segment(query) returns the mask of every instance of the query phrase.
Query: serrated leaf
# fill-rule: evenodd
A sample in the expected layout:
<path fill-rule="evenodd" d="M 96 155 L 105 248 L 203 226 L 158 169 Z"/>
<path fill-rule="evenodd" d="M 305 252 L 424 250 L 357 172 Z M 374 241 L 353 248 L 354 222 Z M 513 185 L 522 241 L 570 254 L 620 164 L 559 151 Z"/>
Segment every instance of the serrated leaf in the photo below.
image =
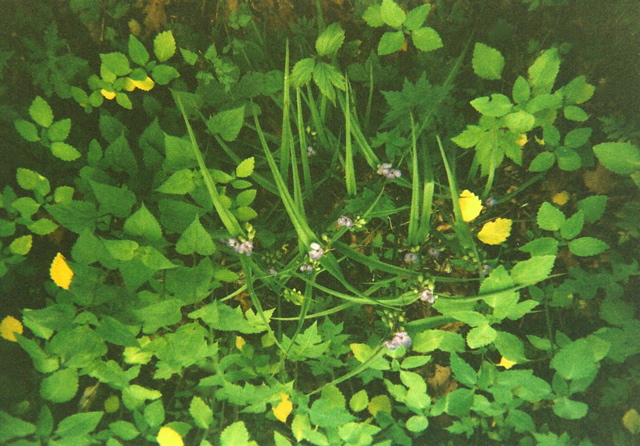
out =
<path fill-rule="evenodd" d="M 620 175 L 629 175 L 640 169 L 640 150 L 633 144 L 622 142 L 605 142 L 597 145 L 593 147 L 594 152 L 601 163 L 608 169 Z"/>
<path fill-rule="evenodd" d="M 154 52 L 159 62 L 164 62 L 168 60 L 175 54 L 176 49 L 176 45 L 175 38 L 170 30 L 158 34 L 154 40 Z"/>
<path fill-rule="evenodd" d="M 329 64 L 324 62 L 320 62 L 315 65 L 313 73 L 313 80 L 319 88 L 322 94 L 326 96 L 331 102 L 335 102 L 335 93 L 334 86 L 344 91 L 345 87 L 345 81 L 344 77 L 335 66 Z"/>
<path fill-rule="evenodd" d="M 176 251 L 183 255 L 189 255 L 195 252 L 201 255 L 212 255 L 215 251 L 215 246 L 211 236 L 200 223 L 197 217 L 186 230 L 182 234 L 176 245 Z"/>
<path fill-rule="evenodd" d="M 559 71 L 560 63 L 560 59 L 557 48 L 551 48 L 551 49 L 544 51 L 536 60 L 528 70 L 529 78 L 529 83 L 532 87 L 535 95 L 550 93 L 552 89 Z"/>
<path fill-rule="evenodd" d="M 492 328 L 489 324 L 485 324 L 477 327 L 472 328 L 467 335 L 466 339 L 469 347 L 473 349 L 482 347 L 491 343 L 496 339 L 497 335 L 496 330 Z"/>
<path fill-rule="evenodd" d="M 395 52 L 401 49 L 404 43 L 404 33 L 401 31 L 394 32 L 385 32 L 382 36 L 379 42 L 377 50 L 378 55 L 387 55 Z"/>
<path fill-rule="evenodd" d="M 44 177 L 38 173 L 28 169 L 22 168 L 18 168 L 16 172 L 16 179 L 18 183 L 23 189 L 28 190 L 34 190 L 44 196 L 50 192 L 50 185 L 48 180 Z"/>
<path fill-rule="evenodd" d="M 402 25 L 406 18 L 406 14 L 401 7 L 396 4 L 393 0 L 383 0 L 380 9 L 380 16 L 383 22 L 388 25 L 394 28 L 399 29 Z"/>
<path fill-rule="evenodd" d="M 149 60 L 149 53 L 141 42 L 132 34 L 130 34 L 128 42 L 128 49 L 129 55 L 132 61 L 141 66 L 145 66 Z"/>
<path fill-rule="evenodd" d="M 560 229 L 564 223 L 566 218 L 564 214 L 558 209 L 549 202 L 544 202 L 541 206 L 538 212 L 536 220 L 538 225 L 541 229 L 552 231 L 556 231 Z"/>
<path fill-rule="evenodd" d="M 68 118 L 54 122 L 49 128 L 47 132 L 48 137 L 52 141 L 64 141 L 69 135 L 71 127 L 71 120 Z"/>
<path fill-rule="evenodd" d="M 578 148 L 582 146 L 587 143 L 592 133 L 592 129 L 587 127 L 587 128 L 574 129 L 567 134 L 564 139 L 564 145 L 569 148 Z"/>
<path fill-rule="evenodd" d="M 161 186 L 156 189 L 157 191 L 169 194 L 178 194 L 183 195 L 192 192 L 195 187 L 195 179 L 198 175 L 188 169 L 182 169 L 172 174 Z"/>
<path fill-rule="evenodd" d="M 29 114 L 33 120 L 35 122 L 39 125 L 46 128 L 50 127 L 53 123 L 54 118 L 52 109 L 46 101 L 41 97 L 37 96 L 32 103 L 29 109 Z"/>
<path fill-rule="evenodd" d="M 534 127 L 535 121 L 535 117 L 523 110 L 519 110 L 509 114 L 504 117 L 505 123 L 509 129 L 513 132 L 517 134 L 522 134 L 530 131 Z"/>
<path fill-rule="evenodd" d="M 573 150 L 563 146 L 557 149 L 554 153 L 556 155 L 558 166 L 561 170 L 566 171 L 572 171 L 576 170 L 581 167 L 582 161 L 579 154 Z"/>
<path fill-rule="evenodd" d="M 116 76 L 125 76 L 129 74 L 132 70 L 130 66 L 128 58 L 123 54 L 119 52 L 111 52 L 113 53 L 100 54 L 100 58 L 102 63 L 107 70 Z"/>
<path fill-rule="evenodd" d="M 424 23 L 430 11 L 431 6 L 427 4 L 423 4 L 413 9 L 407 14 L 406 18 L 403 23 L 404 27 L 410 31 L 416 30 L 421 27 Z"/>
<path fill-rule="evenodd" d="M 532 285 L 549 278 L 556 258 L 554 255 L 543 255 L 541 256 L 537 256 L 527 260 L 519 262 L 515 265 L 511 271 L 511 276 L 516 285 L 525 286 Z"/>
<path fill-rule="evenodd" d="M 198 396 L 194 396 L 190 404 L 189 411 L 190 414 L 194 420 L 196 426 L 202 429 L 207 429 L 213 422 L 213 412 L 209 406 Z"/>
<path fill-rule="evenodd" d="M 331 55 L 336 53 L 343 43 L 345 38 L 345 32 L 339 23 L 335 22 L 328 26 L 318 37 L 315 44 L 316 50 L 320 56 Z"/>
<path fill-rule="evenodd" d="M 476 145 L 483 131 L 479 126 L 471 125 L 467 125 L 466 129 L 461 133 L 455 137 L 450 139 L 459 146 L 463 148 L 470 148 Z"/>
<path fill-rule="evenodd" d="M 14 125 L 19 134 L 27 141 L 32 142 L 36 142 L 40 140 L 40 138 L 37 127 L 33 123 L 23 120 L 14 120 Z"/>
<path fill-rule="evenodd" d="M 40 388 L 40 395 L 45 399 L 54 403 L 61 403 L 69 401 L 74 397 L 78 389 L 78 374 L 75 369 L 67 368 L 55 372 L 42 380 Z"/>
<path fill-rule="evenodd" d="M 249 433 L 243 421 L 238 421 L 226 427 L 222 432 L 220 438 L 220 446 L 234 446 L 245 445 L 249 446 Z"/>
<path fill-rule="evenodd" d="M 574 104 L 580 104 L 590 99 L 593 95 L 595 90 L 594 86 L 587 83 L 584 74 L 575 78 L 568 84 L 564 88 L 564 93 L 567 103 Z"/>
<path fill-rule="evenodd" d="M 26 255 L 30 250 L 32 246 L 32 235 L 26 235 L 17 238 L 9 245 L 9 249 L 12 254 L 21 255 Z"/>
<path fill-rule="evenodd" d="M 597 195 L 595 196 L 588 197 L 578 202 L 577 206 L 584 214 L 585 222 L 589 223 L 593 223 L 600 219 L 603 215 L 605 210 L 608 198 L 606 195 Z"/>
<path fill-rule="evenodd" d="M 315 59 L 311 58 L 306 58 L 297 62 L 294 66 L 289 78 L 292 86 L 297 88 L 306 85 L 311 79 L 315 65 Z"/>
<path fill-rule="evenodd" d="M 505 115 L 511 111 L 513 105 L 507 96 L 500 94 L 492 94 L 491 97 L 482 97 L 472 100 L 470 103 L 475 109 L 483 115 L 491 117 L 500 117 Z"/>
<path fill-rule="evenodd" d="M 149 211 L 143 203 L 142 203 L 140 208 L 136 212 L 129 216 L 125 222 L 124 227 L 125 232 L 131 235 L 144 237 L 148 240 L 153 241 L 157 241 L 162 239 L 162 229 L 156 218 Z"/>
<path fill-rule="evenodd" d="M 572 121 L 583 122 L 588 119 L 588 114 L 581 108 L 577 106 L 572 105 L 564 108 L 564 114 L 565 118 Z"/>
<path fill-rule="evenodd" d="M 540 172 L 545 171 L 551 168 L 555 163 L 556 157 L 553 153 L 544 151 L 538 154 L 532 161 L 529 167 L 529 171 L 534 172 Z"/>
<path fill-rule="evenodd" d="M 528 101 L 531 93 L 529 85 L 525 78 L 519 75 L 516 80 L 512 89 L 512 95 L 514 102 L 519 104 Z"/>
<path fill-rule="evenodd" d="M 236 139 L 244 123 L 244 106 L 241 107 L 220 112 L 211 117 L 207 122 L 207 127 L 210 132 L 214 134 L 219 134 L 226 141 L 232 141 Z"/>
<path fill-rule="evenodd" d="M 411 32 L 411 35 L 413 43 L 420 51 L 426 52 L 438 49 L 444 47 L 440 36 L 437 31 L 430 27 L 421 27 Z"/>
<path fill-rule="evenodd" d="M 248 206 L 252 204 L 255 199 L 257 194 L 257 190 L 253 189 L 249 189 L 251 190 L 246 190 L 238 194 L 235 201 L 238 206 Z"/>
<path fill-rule="evenodd" d="M 180 77 L 180 73 L 173 67 L 168 65 L 163 64 L 159 64 L 154 67 L 152 71 L 151 75 L 154 81 L 160 85 L 165 85 L 169 84 L 172 80 Z"/>
<path fill-rule="evenodd" d="M 129 97 L 126 93 L 121 92 L 117 92 L 115 98 L 117 103 L 124 108 L 128 110 L 132 110 L 133 109 L 133 105 Z"/>
<path fill-rule="evenodd" d="M 475 74 L 482 78 L 489 80 L 497 80 L 501 79 L 502 70 L 504 69 L 505 60 L 500 51 L 482 43 L 477 42 L 474 47 L 472 62 L 472 64 Z"/>
<path fill-rule="evenodd" d="M 64 161 L 73 161 L 79 158 L 81 154 L 77 149 L 70 145 L 66 143 L 62 142 L 53 142 L 50 147 L 53 155 L 60 159 Z"/>
<path fill-rule="evenodd" d="M 568 243 L 569 250 L 575 255 L 580 256 L 591 256 L 599 254 L 609 248 L 609 245 L 603 241 L 592 237 L 583 237 L 573 240 Z"/>

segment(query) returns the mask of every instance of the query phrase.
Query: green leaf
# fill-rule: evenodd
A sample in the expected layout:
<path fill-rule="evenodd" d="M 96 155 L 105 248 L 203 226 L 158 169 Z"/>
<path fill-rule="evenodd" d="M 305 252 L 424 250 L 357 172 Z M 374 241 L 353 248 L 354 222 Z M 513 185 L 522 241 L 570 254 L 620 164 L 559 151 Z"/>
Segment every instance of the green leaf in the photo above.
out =
<path fill-rule="evenodd" d="M 377 50 L 378 55 L 387 55 L 395 52 L 401 49 L 404 43 L 404 33 L 401 31 L 394 32 L 385 32 L 382 36 L 379 42 Z"/>
<path fill-rule="evenodd" d="M 260 333 L 267 330 L 261 319 L 259 324 L 250 324 L 243 314 L 240 307 L 233 308 L 221 302 L 216 301 L 188 314 L 189 317 L 193 319 L 197 318 L 201 319 L 208 325 L 215 330 L 228 331 L 235 331 L 246 334 L 253 333 Z M 271 310 L 264 313 L 269 313 L 273 311 Z"/>
<path fill-rule="evenodd" d="M 411 432 L 417 433 L 426 430 L 429 424 L 428 418 L 423 415 L 415 415 L 411 417 L 406 421 L 406 428 Z"/>
<path fill-rule="evenodd" d="M 516 80 L 512 89 L 512 95 L 514 102 L 520 104 L 529 100 L 531 93 L 529 85 L 526 79 L 519 75 Z"/>
<path fill-rule="evenodd" d="M 234 141 L 237 137 L 244 123 L 244 106 L 241 107 L 220 112 L 211 117 L 207 122 L 207 127 L 210 132 L 214 134 L 219 134 L 226 141 Z"/>
<path fill-rule="evenodd" d="M 509 114 L 504 117 L 505 123 L 510 130 L 515 133 L 520 134 L 525 133 L 533 129 L 535 121 L 535 117 L 523 110 L 519 110 Z"/>
<path fill-rule="evenodd" d="M 190 404 L 189 409 L 190 414 L 194 420 L 196 426 L 202 429 L 208 429 L 213 422 L 213 412 L 211 408 L 198 396 L 194 396 Z"/>
<path fill-rule="evenodd" d="M 19 255 L 25 255 L 31 250 L 32 244 L 32 235 L 26 235 L 17 238 L 9 245 L 9 249 L 12 254 Z"/>
<path fill-rule="evenodd" d="M 140 433 L 133 423 L 126 421 L 116 421 L 109 424 L 109 429 L 117 436 L 125 441 L 129 441 L 135 439 Z"/>
<path fill-rule="evenodd" d="M 154 333 L 161 328 L 173 325 L 179 322 L 182 318 L 181 307 L 186 304 L 180 300 L 171 298 L 137 309 L 130 311 L 139 321 L 143 323 L 143 331 L 145 334 Z"/>
<path fill-rule="evenodd" d="M 482 347 L 491 343 L 496 339 L 497 335 L 496 330 L 492 328 L 489 324 L 485 324 L 473 328 L 468 332 L 466 340 L 469 347 L 473 349 Z"/>
<path fill-rule="evenodd" d="M 335 66 L 322 62 L 318 62 L 315 67 L 313 74 L 313 80 L 319 88 L 322 94 L 326 96 L 332 103 L 335 102 L 335 93 L 334 86 L 344 91 L 345 87 L 345 81 L 344 77 Z"/>
<path fill-rule="evenodd" d="M 581 338 L 571 343 L 563 348 L 555 355 L 550 364 L 551 368 L 555 369 L 561 377 L 568 380 L 592 377 L 597 371 L 599 367 L 598 362 L 594 355 L 594 351 L 586 339 Z"/>
<path fill-rule="evenodd" d="M 528 70 L 529 78 L 529 83 L 533 89 L 534 96 L 535 95 L 550 93 L 552 89 L 559 71 L 560 63 L 560 59 L 557 48 L 551 48 L 551 49 L 544 51 L 536 60 Z"/>
<path fill-rule="evenodd" d="M 572 171 L 576 170 L 581 167 L 582 163 L 581 159 L 578 153 L 573 150 L 563 146 L 559 147 L 554 153 L 556 155 L 558 166 L 561 170 L 566 171 Z"/>
<path fill-rule="evenodd" d="M 551 125 L 544 125 L 543 128 L 543 140 L 547 146 L 557 146 L 560 142 L 560 132 L 555 126 Z"/>
<path fill-rule="evenodd" d="M 25 443 L 15 442 L 10 442 L 8 441 L 17 438 L 26 437 L 32 434 L 36 431 L 36 426 L 20 419 L 12 416 L 6 412 L 0 410 L 0 443 L 5 444 L 11 444 L 15 445 L 20 444 L 33 444 L 30 442 Z"/>
<path fill-rule="evenodd" d="M 65 203 L 67 204 L 71 202 L 73 198 L 74 190 L 72 187 L 66 186 L 60 186 L 55 189 L 54 194 L 54 201 L 57 203 Z"/>
<path fill-rule="evenodd" d="M 103 412 L 99 412 L 87 412 L 75 414 L 64 418 L 59 424 L 54 434 L 61 437 L 80 437 L 89 434 L 95 430 L 103 415 Z"/>
<path fill-rule="evenodd" d="M 237 421 L 230 425 L 225 428 L 222 432 L 220 438 L 220 446 L 251 446 L 249 434 L 243 421 Z"/>
<path fill-rule="evenodd" d="M 505 60 L 500 51 L 482 43 L 476 42 L 473 53 L 472 64 L 475 73 L 481 78 L 489 80 L 497 80 L 501 79 L 502 70 L 504 69 Z"/>
<path fill-rule="evenodd" d="M 11 206 L 20 213 L 23 218 L 29 219 L 40 209 L 40 204 L 33 199 L 29 197 L 21 197 L 12 202 Z"/>
<path fill-rule="evenodd" d="M 212 255 L 215 251 L 215 246 L 211 236 L 200 223 L 198 218 L 196 217 L 192 224 L 184 231 L 176 245 L 176 251 L 183 255 L 190 255 L 196 252 L 201 255 Z"/>
<path fill-rule="evenodd" d="M 172 174 L 161 186 L 156 189 L 157 191 L 169 194 L 176 194 L 183 195 L 192 192 L 195 188 L 195 178 L 199 178 L 199 174 L 193 172 L 189 169 L 182 169 Z"/>
<path fill-rule="evenodd" d="M 565 136 L 564 141 L 564 145 L 569 148 L 578 148 L 582 146 L 587 143 L 592 133 L 592 129 L 587 127 L 588 128 L 583 128 L 575 129 L 571 131 Z"/>
<path fill-rule="evenodd" d="M 564 108 L 564 114 L 565 118 L 572 121 L 583 122 L 588 119 L 588 115 L 581 107 L 571 105 Z"/>
<path fill-rule="evenodd" d="M 315 65 L 315 59 L 311 58 L 306 58 L 297 62 L 294 66 L 289 79 L 293 87 L 300 87 L 306 85 L 311 79 Z"/>
<path fill-rule="evenodd" d="M 157 241 L 162 239 L 162 229 L 156 218 L 150 213 L 143 202 L 140 208 L 136 212 L 129 216 L 125 222 L 124 227 L 125 232 L 131 235 L 144 237 L 150 241 Z"/>
<path fill-rule="evenodd" d="M 162 400 L 156 400 L 145 407 L 143 412 L 144 420 L 152 427 L 159 427 L 165 420 L 165 413 L 164 406 Z"/>
<path fill-rule="evenodd" d="M 368 395 L 366 390 L 362 389 L 355 394 L 350 398 L 349 405 L 350 409 L 354 412 L 359 412 L 368 407 L 369 401 Z"/>
<path fill-rule="evenodd" d="M 130 240 L 103 240 L 104 245 L 107 250 L 111 256 L 118 260 L 124 261 L 128 261 L 133 259 L 136 255 L 136 251 L 139 247 L 139 244 L 137 242 Z"/>
<path fill-rule="evenodd" d="M 430 11 L 430 5 L 424 4 L 413 9 L 408 13 L 406 18 L 403 23 L 404 27 L 410 31 L 416 30 L 421 27 L 424 23 Z"/>
<path fill-rule="evenodd" d="M 131 385 L 123 390 L 122 394 L 123 402 L 126 408 L 130 410 L 141 410 L 146 400 L 155 400 L 161 397 L 162 393 L 156 390 L 148 389 L 138 385 Z"/>
<path fill-rule="evenodd" d="M 37 342 L 24 337 L 18 337 L 18 342 L 20 345 L 31 358 L 33 362 L 34 367 L 38 372 L 46 374 L 51 373 L 59 369 L 60 366 L 59 361 L 57 356 L 48 354 L 44 352 Z"/>
<path fill-rule="evenodd" d="M 94 231 L 98 214 L 94 204 L 82 201 L 72 201 L 69 203 L 61 203 L 50 205 L 45 205 L 45 208 L 54 219 L 61 225 L 73 232 L 80 233 L 83 229 L 87 228 L 92 232 Z"/>
<path fill-rule="evenodd" d="M 242 192 L 237 196 L 235 201 L 237 206 L 248 206 L 252 204 L 255 199 L 257 194 L 257 190 L 253 189 L 249 189 Z"/>
<path fill-rule="evenodd" d="M 117 76 L 125 76 L 129 74 L 132 70 L 130 66 L 128 58 L 123 54 L 119 52 L 113 52 L 106 54 L 100 54 L 100 58 L 103 65 L 112 73 Z"/>
<path fill-rule="evenodd" d="M 42 380 L 40 388 L 40 395 L 47 400 L 56 403 L 61 403 L 69 401 L 74 397 L 78 389 L 78 374 L 76 369 L 66 368 L 55 372 Z"/>
<path fill-rule="evenodd" d="M 383 22 L 388 25 L 396 29 L 400 29 L 406 18 L 406 14 L 401 7 L 396 4 L 393 0 L 383 0 L 380 9 L 380 16 Z"/>
<path fill-rule="evenodd" d="M 184 48 L 180 48 L 180 51 L 186 63 L 192 66 L 197 62 L 198 58 L 198 54 Z"/>
<path fill-rule="evenodd" d="M 381 13 L 381 4 L 372 4 L 364 11 L 363 18 L 368 25 L 372 27 L 382 27 L 385 23 L 382 18 Z"/>
<path fill-rule="evenodd" d="M 558 417 L 566 419 L 573 420 L 579 419 L 585 417 L 588 411 L 588 405 L 582 402 L 574 401 L 565 396 L 563 396 L 555 402 L 553 407 L 553 411 Z"/>
<path fill-rule="evenodd" d="M 151 73 L 151 76 L 156 83 L 160 85 L 165 85 L 169 84 L 172 80 L 180 77 L 179 73 L 174 67 L 167 65 L 163 64 L 159 64 L 154 67 Z"/>
<path fill-rule="evenodd" d="M 513 105 L 507 96 L 500 94 L 492 94 L 490 98 L 485 96 L 472 100 L 470 103 L 475 109 L 483 115 L 491 117 L 500 117 L 505 115 L 511 111 Z"/>
<path fill-rule="evenodd" d="M 128 42 L 128 49 L 129 55 L 132 61 L 137 64 L 141 66 L 145 66 L 149 60 L 150 57 L 148 52 L 142 43 L 132 34 L 130 34 Z"/>
<path fill-rule="evenodd" d="M 608 198 L 606 195 L 598 195 L 592 196 L 579 201 L 576 207 L 584 213 L 584 219 L 586 223 L 593 223 L 599 220 L 603 216 L 606 206 Z"/>
<path fill-rule="evenodd" d="M 236 177 L 241 178 L 245 178 L 253 174 L 253 170 L 257 161 L 252 157 L 242 160 L 242 162 L 236 168 Z"/>
<path fill-rule="evenodd" d="M 47 195 L 50 191 L 50 185 L 48 180 L 37 172 L 28 169 L 22 168 L 18 168 L 16 171 L 16 179 L 20 187 L 26 190 L 35 190 L 43 196 Z"/>
<path fill-rule="evenodd" d="M 136 197 L 134 193 L 128 190 L 115 187 L 93 181 L 89 181 L 92 189 L 97 199 L 100 204 L 99 211 L 102 214 L 111 214 L 118 218 L 127 218 L 131 213 L 131 209 L 136 201 Z"/>
<path fill-rule="evenodd" d="M 633 144 L 622 142 L 605 142 L 597 145 L 593 147 L 594 152 L 601 163 L 608 169 L 620 175 L 629 175 L 640 169 L 640 150 Z"/>
<path fill-rule="evenodd" d="M 484 133 L 481 127 L 473 125 L 467 125 L 466 129 L 461 133 L 451 140 L 458 145 L 463 148 L 470 148 L 474 146 L 478 143 L 480 136 Z"/>
<path fill-rule="evenodd" d="M 411 32 L 412 40 L 417 49 L 421 51 L 426 52 L 438 49 L 444 47 L 440 36 L 437 31 L 430 27 L 421 27 Z"/>
<path fill-rule="evenodd" d="M 328 26 L 318 37 L 315 44 L 316 50 L 318 52 L 319 56 L 332 55 L 336 53 L 343 43 L 345 38 L 345 32 L 338 21 Z"/>
<path fill-rule="evenodd" d="M 164 133 L 164 144 L 166 155 L 166 157 L 162 164 L 163 169 L 167 172 L 174 172 L 183 169 L 192 168 L 197 166 L 197 161 L 190 142 L 184 138 L 180 138 Z"/>
<path fill-rule="evenodd" d="M 60 159 L 64 161 L 73 161 L 77 159 L 81 156 L 80 152 L 75 148 L 67 143 L 61 142 L 53 142 L 50 147 L 53 155 Z"/>
<path fill-rule="evenodd" d="M 70 132 L 71 126 L 71 120 L 68 118 L 57 121 L 51 125 L 47 132 L 48 137 L 52 141 L 64 141 L 68 136 Z"/>
<path fill-rule="evenodd" d="M 39 136 L 37 127 L 33 123 L 23 120 L 15 120 L 14 125 L 19 134 L 27 141 L 31 142 L 35 142 L 40 141 L 40 136 Z"/>
<path fill-rule="evenodd" d="M 32 103 L 29 109 L 29 114 L 33 121 L 39 125 L 46 128 L 50 127 L 53 123 L 54 118 L 52 109 L 49 105 L 44 99 L 39 96 L 37 96 Z"/>
<path fill-rule="evenodd" d="M 464 340 L 460 334 L 442 330 L 426 330 L 414 336 L 412 349 L 418 352 L 425 353 L 431 352 L 437 349 L 447 352 L 465 352 L 465 345 Z"/>
<path fill-rule="evenodd" d="M 247 206 L 240 206 L 234 211 L 239 221 L 247 221 L 253 219 L 254 219 L 258 216 L 257 212 L 253 209 Z"/>
<path fill-rule="evenodd" d="M 550 237 L 543 237 L 534 240 L 530 242 L 519 248 L 519 250 L 523 251 L 528 252 L 533 256 L 553 255 L 553 256 L 557 255 L 558 251 L 558 240 L 554 238 Z"/>
<path fill-rule="evenodd" d="M 131 110 L 133 109 L 133 105 L 129 97 L 126 93 L 122 92 L 117 92 L 115 98 L 117 103 L 121 106 L 126 109 Z"/>
<path fill-rule="evenodd" d="M 517 285 L 525 286 L 532 285 L 541 281 L 545 280 L 549 277 L 555 261 L 555 255 L 540 255 L 524 261 L 518 262 L 511 271 L 511 277 Z"/>
<path fill-rule="evenodd" d="M 32 232 L 37 235 L 43 235 L 50 234 L 58 228 L 58 225 L 46 218 L 42 218 L 33 223 L 29 224 L 28 229 Z"/>
<path fill-rule="evenodd" d="M 545 171 L 549 169 L 554 165 L 556 160 L 556 156 L 551 152 L 546 152 L 546 151 L 538 154 L 532 161 L 529 167 L 529 171 L 534 172 L 540 172 Z"/>
<path fill-rule="evenodd" d="M 574 238 L 578 236 L 582 230 L 584 225 L 584 215 L 582 211 L 579 211 L 565 221 L 561 227 L 560 231 L 561 235 L 564 239 L 569 240 Z"/>
<path fill-rule="evenodd" d="M 538 212 L 536 220 L 538 225 L 541 229 L 552 231 L 556 231 L 561 228 L 565 221 L 565 215 L 558 209 L 549 202 L 544 202 L 541 206 Z"/>
<path fill-rule="evenodd" d="M 593 95 L 595 90 L 594 86 L 587 83 L 585 75 L 582 75 L 577 77 L 564 87 L 565 100 L 570 104 L 580 104 L 590 99 Z"/>
<path fill-rule="evenodd" d="M 456 380 L 460 383 L 468 387 L 474 387 L 478 380 L 478 376 L 475 370 L 461 358 L 455 353 L 451 353 L 450 358 L 450 366 Z"/>
<path fill-rule="evenodd" d="M 583 237 L 573 240 L 568 243 L 569 250 L 575 255 L 580 256 L 591 256 L 599 254 L 609 248 L 608 244 L 598 239 L 591 237 Z"/>
<path fill-rule="evenodd" d="M 499 331 L 495 340 L 494 343 L 500 354 L 502 356 L 508 360 L 513 361 L 519 364 L 529 361 L 528 360 L 525 355 L 524 348 L 524 343 L 516 336 L 507 332 Z"/>
<path fill-rule="evenodd" d="M 158 34 L 154 40 L 154 52 L 159 62 L 164 62 L 168 60 L 175 54 L 176 48 L 176 43 L 173 35 L 170 30 Z"/>

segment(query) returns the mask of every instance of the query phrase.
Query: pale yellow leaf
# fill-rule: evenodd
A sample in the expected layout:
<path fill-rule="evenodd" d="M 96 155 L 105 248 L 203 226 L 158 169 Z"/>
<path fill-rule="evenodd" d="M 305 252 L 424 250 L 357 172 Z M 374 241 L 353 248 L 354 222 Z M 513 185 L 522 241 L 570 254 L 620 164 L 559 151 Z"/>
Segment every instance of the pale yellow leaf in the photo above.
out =
<path fill-rule="evenodd" d="M 74 274 L 73 272 L 66 262 L 65 257 L 59 252 L 54 259 L 51 265 L 50 272 L 50 276 L 54 283 L 60 287 L 68 290 L 70 286 Z"/>
<path fill-rule="evenodd" d="M 179 433 L 167 426 L 161 428 L 158 434 L 157 439 L 158 443 L 162 446 L 184 446 L 183 440 Z"/>
<path fill-rule="evenodd" d="M 289 395 L 282 393 L 280 393 L 281 400 L 277 406 L 273 407 L 273 412 L 275 417 L 281 422 L 286 423 L 287 418 L 293 409 L 293 405 L 291 401 L 289 401 Z"/>
<path fill-rule="evenodd" d="M 482 203 L 480 199 L 474 194 L 468 190 L 464 190 L 460 195 L 458 200 L 463 220 L 463 221 L 468 222 L 474 220 L 480 213 L 482 209 Z"/>
<path fill-rule="evenodd" d="M 564 205 L 569 201 L 570 195 L 567 191 L 563 191 L 556 194 L 552 197 L 552 202 L 560 206 Z"/>
<path fill-rule="evenodd" d="M 108 91 L 102 88 L 101 93 L 106 99 L 111 100 L 115 98 L 116 97 L 116 93 Z"/>
<path fill-rule="evenodd" d="M 505 241 L 510 235 L 512 224 L 512 220 L 508 219 L 497 218 L 495 221 L 485 223 L 481 230 L 477 235 L 479 240 L 486 244 L 493 245 L 497 245 Z"/>

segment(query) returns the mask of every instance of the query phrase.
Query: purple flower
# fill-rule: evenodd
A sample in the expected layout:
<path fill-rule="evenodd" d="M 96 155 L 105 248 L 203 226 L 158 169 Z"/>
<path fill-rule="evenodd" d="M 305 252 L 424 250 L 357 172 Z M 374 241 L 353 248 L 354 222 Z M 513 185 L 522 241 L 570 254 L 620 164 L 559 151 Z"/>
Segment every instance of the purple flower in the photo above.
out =
<path fill-rule="evenodd" d="M 435 303 L 435 296 L 432 290 L 428 289 L 424 289 L 420 294 L 420 299 L 421 301 L 425 301 L 431 304 Z"/>
<path fill-rule="evenodd" d="M 309 263 L 305 263 L 298 269 L 302 272 L 305 273 L 309 273 L 313 271 L 313 265 Z"/>
<path fill-rule="evenodd" d="M 493 197 L 490 197 L 485 200 L 485 206 L 489 208 L 494 206 L 497 204 L 497 200 Z"/>
<path fill-rule="evenodd" d="M 307 150 L 307 156 L 310 157 L 315 156 L 317 153 L 315 149 L 311 146 L 308 146 L 306 150 Z"/>
<path fill-rule="evenodd" d="M 412 343 L 410 336 L 405 332 L 396 332 L 394 338 L 390 341 L 385 341 L 384 344 L 386 347 L 393 351 L 402 346 L 406 348 L 410 347 Z"/>
<path fill-rule="evenodd" d="M 353 227 L 354 224 L 352 219 L 346 216 L 342 216 L 338 218 L 337 223 L 339 226 L 349 228 Z"/>
<path fill-rule="evenodd" d="M 427 251 L 428 255 L 433 258 L 436 259 L 440 256 L 440 251 L 434 247 L 430 247 Z"/>
<path fill-rule="evenodd" d="M 419 260 L 419 258 L 417 254 L 410 252 L 409 252 L 405 254 L 404 258 L 404 262 L 408 264 L 413 264 L 418 262 Z"/>
<path fill-rule="evenodd" d="M 322 250 L 321 246 L 317 243 L 314 242 L 310 244 L 311 251 L 309 252 L 309 256 L 310 260 L 315 261 L 319 260 L 323 255 L 324 253 L 323 248 Z"/>

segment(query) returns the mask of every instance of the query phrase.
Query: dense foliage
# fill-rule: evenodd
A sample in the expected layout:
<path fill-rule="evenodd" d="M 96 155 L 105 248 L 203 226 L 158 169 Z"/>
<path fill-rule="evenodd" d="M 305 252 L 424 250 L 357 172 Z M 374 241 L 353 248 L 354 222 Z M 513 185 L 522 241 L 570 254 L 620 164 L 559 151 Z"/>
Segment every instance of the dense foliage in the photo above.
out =
<path fill-rule="evenodd" d="M 640 125 L 612 91 L 598 98 L 593 59 L 554 28 L 576 16 L 592 27 L 596 0 L 527 0 L 499 2 L 362 0 L 305 2 L 273 1 L 57 0 L 50 3 L 10 1 L 0 42 L 1 149 L 0 238 L 1 333 L 0 443 L 10 445 L 322 445 L 500 444 L 539 445 L 631 445 L 640 436 L 639 321 L 636 316 L 640 227 Z M 622 1 L 607 12 L 618 18 L 640 11 L 632 2 Z M 640 41 L 637 29 L 625 37 Z"/>

